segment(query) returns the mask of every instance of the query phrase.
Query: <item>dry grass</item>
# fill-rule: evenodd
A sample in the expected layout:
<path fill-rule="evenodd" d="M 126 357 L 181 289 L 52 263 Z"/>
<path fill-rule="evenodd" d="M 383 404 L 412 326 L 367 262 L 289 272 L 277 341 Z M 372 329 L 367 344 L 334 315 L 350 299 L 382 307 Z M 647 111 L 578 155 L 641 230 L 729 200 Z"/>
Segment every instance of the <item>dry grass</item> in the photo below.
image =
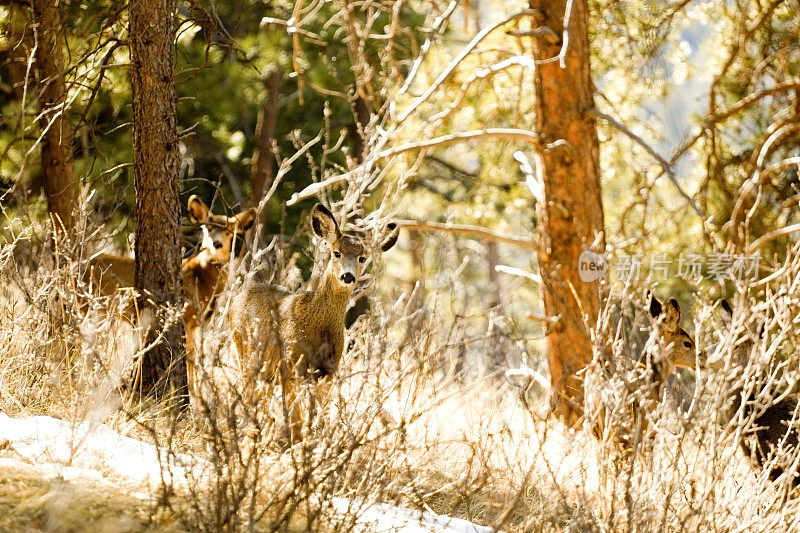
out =
<path fill-rule="evenodd" d="M 49 473 L 42 473 L 33 465 L 23 465 L 18 462 L 4 462 L 0 458 L 0 531 L 12 531 L 107 532 L 130 532 L 148 529 L 165 532 L 178 531 L 172 520 L 152 519 L 152 502 L 131 496 L 129 492 L 109 483 L 93 483 L 84 479 L 69 481 Z"/>
<path fill-rule="evenodd" d="M 731 365 L 685 373 L 648 415 L 647 444 L 631 461 L 615 462 L 617 443 L 599 442 L 580 428 L 569 430 L 548 415 L 547 398 L 511 384 L 492 367 L 492 347 L 505 346 L 507 360 L 536 360 L 529 347 L 507 332 L 477 331 L 462 317 L 447 315 L 448 293 L 374 291 L 372 309 L 348 333 L 349 349 L 331 389 L 331 403 L 317 415 L 305 418 L 305 439 L 288 449 L 280 443 L 286 415 L 279 403 L 242 388 L 224 324 L 225 296 L 204 332 L 202 357 L 205 376 L 201 408 L 192 418 L 164 404 L 137 403 L 119 386 L 139 342 L 135 329 L 116 318 L 127 296 L 104 299 L 86 294 L 78 271 L 81 245 L 65 245 L 54 254 L 46 230 L 32 226 L 0 248 L 0 410 L 11 415 L 48 414 L 74 422 L 103 423 L 124 434 L 145 439 L 169 450 L 168 459 L 180 452 L 191 458 L 185 482 L 165 483 L 143 501 L 101 487 L 59 481 L 30 469 L 0 468 L 0 529 L 141 530 L 156 516 L 156 527 L 204 531 L 237 530 L 358 531 L 357 519 L 372 503 L 383 502 L 457 517 L 509 531 L 627 530 L 797 530 L 800 512 L 791 474 L 797 461 L 795 449 L 777 450 L 775 462 L 789 466 L 777 481 L 742 452 L 738 441 L 753 432 L 757 409 L 763 409 L 793 382 L 798 365 L 800 250 L 796 247 L 767 283 L 739 288 L 739 313 L 732 324 L 721 323 L 714 302 L 699 300 L 693 308 L 697 345 L 708 348 L 709 358 L 728 361 L 754 329 L 763 332 L 749 345 L 748 365 L 738 370 Z M 756 402 L 742 406 L 730 394 L 733 380 Z M 621 417 L 630 391 L 611 391 L 619 401 L 610 418 Z M 289 280 L 291 266 L 277 262 L 269 268 Z M 628 343 L 616 342 L 614 357 L 631 357 Z M 601 465 L 609 475 L 605 483 L 600 482 Z M 678 401 L 681 386 L 690 390 Z M 601 328 L 598 335 L 617 335 Z M 176 461 L 164 461 L 167 472 Z"/>

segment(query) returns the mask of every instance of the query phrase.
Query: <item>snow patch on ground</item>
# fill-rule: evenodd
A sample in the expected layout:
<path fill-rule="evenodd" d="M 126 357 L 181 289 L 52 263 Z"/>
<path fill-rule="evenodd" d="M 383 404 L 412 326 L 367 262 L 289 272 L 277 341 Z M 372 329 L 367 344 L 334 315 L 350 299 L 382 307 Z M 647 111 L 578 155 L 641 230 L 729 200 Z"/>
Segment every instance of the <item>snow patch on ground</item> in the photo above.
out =
<path fill-rule="evenodd" d="M 161 483 L 162 475 L 161 461 L 171 460 L 170 471 L 173 477 L 170 481 L 177 483 L 185 481 L 184 471 L 181 466 L 174 464 L 175 457 L 170 457 L 162 450 L 153 445 L 118 434 L 103 424 L 93 426 L 88 423 L 72 424 L 62 420 L 46 416 L 38 416 L 16 419 L 0 413 L 0 447 L 11 451 L 11 457 L 36 466 L 39 471 L 68 478 L 84 477 L 99 480 L 107 477 L 122 478 L 135 483 L 152 487 Z"/>
<path fill-rule="evenodd" d="M 160 485 L 163 474 L 168 481 L 180 484 L 186 483 L 185 465 L 203 463 L 198 459 L 167 454 L 162 448 L 118 434 L 104 425 L 74 424 L 47 416 L 38 416 L 16 419 L 0 413 L 0 471 L 22 465 L 34 467 L 41 474 L 48 477 L 60 477 L 69 481 L 87 480 L 97 483 L 114 483 L 121 480 L 149 489 Z M 493 530 L 464 520 L 380 503 L 366 505 L 344 498 L 334 498 L 332 502 L 335 514 L 342 518 L 357 511 L 360 516 L 356 524 L 356 530 L 373 533 L 488 533 Z M 167 460 L 171 460 L 170 469 L 161 469 L 161 463 Z"/>
<path fill-rule="evenodd" d="M 477 525 L 465 520 L 436 514 L 432 512 L 415 510 L 384 504 L 373 504 L 360 509 L 357 528 L 365 533 L 479 533 L 489 533 L 495 530 L 491 528 Z M 333 505 L 336 513 L 344 516 L 353 511 L 354 502 L 345 498 L 333 498 Z"/>

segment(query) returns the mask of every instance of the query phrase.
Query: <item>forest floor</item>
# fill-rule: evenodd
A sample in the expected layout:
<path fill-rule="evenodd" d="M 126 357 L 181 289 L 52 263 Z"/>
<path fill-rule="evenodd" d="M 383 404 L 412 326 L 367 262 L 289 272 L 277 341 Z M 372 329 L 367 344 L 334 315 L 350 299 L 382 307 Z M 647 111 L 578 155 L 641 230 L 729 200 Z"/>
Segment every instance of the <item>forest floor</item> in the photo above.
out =
<path fill-rule="evenodd" d="M 731 360 L 736 346 L 751 346 L 746 368 L 687 370 L 676 376 L 668 394 L 648 411 L 642 425 L 632 427 L 631 406 L 642 400 L 626 373 L 612 376 L 596 388 L 605 406 L 607 435 L 598 440 L 583 422 L 569 429 L 551 413 L 543 369 L 469 365 L 457 370 L 456 362 L 491 360 L 488 354 L 517 347 L 513 337 L 505 338 L 443 325 L 442 317 L 404 297 L 376 308 L 348 331 L 349 347 L 320 415 L 303 417 L 303 437 L 290 446 L 280 443 L 289 414 L 278 393 L 262 403 L 259 387 L 244 386 L 225 327 L 224 304 L 210 322 L 202 352 L 208 356 L 197 396 L 203 405 L 189 416 L 169 402 L 122 394 L 118 386 L 138 347 L 136 332 L 118 323 L 112 311 L 124 308 L 124 297 L 52 299 L 55 285 L 65 294 L 77 284 L 71 272 L 32 270 L 16 286 L 0 283 L 0 531 L 179 531 L 260 530 L 333 532 L 428 531 L 447 533 L 502 531 L 800 531 L 800 492 L 792 475 L 800 461 L 800 448 L 788 445 L 774 451 L 775 463 L 793 467 L 778 479 L 744 454 L 739 443 L 757 429 L 756 409 L 768 409 L 798 382 L 797 288 L 800 277 L 800 248 L 788 266 L 773 275 L 777 288 L 760 303 L 741 300 L 736 324 L 725 325 L 714 302 L 695 302 L 693 331 L 708 360 Z M 758 393 L 758 402 L 744 402 L 729 423 L 719 421 L 734 400 L 731 383 Z M 601 329 L 615 360 L 629 360 L 628 344 Z M 63 313 L 58 304 L 85 303 L 89 311 Z M 313 392 L 309 387 L 298 399 L 307 406 Z M 536 351 L 517 362 L 539 360 Z M 758 330 L 758 343 L 748 334 Z"/>
<path fill-rule="evenodd" d="M 13 418 L 0 414 L 0 511 L 0 531 L 119 532 L 148 530 L 169 532 L 182 530 L 169 512 L 153 512 L 153 501 L 159 494 L 162 471 L 159 460 L 164 457 L 163 451 L 150 444 L 118 434 L 103 425 L 90 427 L 86 424 L 73 425 L 59 419 L 45 416 Z M 473 524 L 465 520 L 384 504 L 373 504 L 360 510 L 353 531 L 390 532 L 428 531 L 438 533 L 488 533 L 492 529 Z M 345 498 L 333 498 L 333 511 L 340 520 L 350 510 L 352 504 Z M 187 482 L 173 464 L 167 475 L 173 476 L 171 487 L 178 489 Z"/>

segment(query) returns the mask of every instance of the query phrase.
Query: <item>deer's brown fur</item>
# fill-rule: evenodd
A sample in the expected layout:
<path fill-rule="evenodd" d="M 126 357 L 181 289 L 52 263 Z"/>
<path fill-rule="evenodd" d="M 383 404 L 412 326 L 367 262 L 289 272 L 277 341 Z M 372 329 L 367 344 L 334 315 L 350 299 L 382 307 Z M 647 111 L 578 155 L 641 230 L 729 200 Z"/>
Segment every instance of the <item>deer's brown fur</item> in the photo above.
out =
<path fill-rule="evenodd" d="M 372 251 L 362 237 L 342 233 L 332 214 L 321 203 L 312 210 L 311 223 L 314 233 L 329 245 L 331 257 L 326 269 L 314 286 L 296 293 L 285 290 L 278 286 L 249 280 L 243 289 L 233 300 L 229 317 L 233 337 L 245 375 L 245 383 L 252 383 L 256 380 L 280 380 L 285 402 L 290 409 L 292 441 L 300 438 L 300 414 L 296 402 L 299 385 L 304 382 L 316 386 L 315 403 L 325 399 L 331 378 L 337 371 L 344 348 L 345 314 L 351 296 L 367 260 Z M 389 224 L 390 233 L 380 246 L 381 252 L 390 249 L 397 240 L 395 225 Z"/>
<path fill-rule="evenodd" d="M 610 346 L 601 344 L 585 374 L 585 427 L 600 440 L 608 440 L 621 447 L 624 457 L 629 457 L 636 446 L 647 443 L 647 414 L 653 411 L 664 396 L 668 379 L 676 367 L 694 368 L 696 352 L 694 343 L 689 335 L 680 325 L 681 312 L 677 300 L 671 298 L 663 305 L 653 295 L 650 302 L 650 313 L 655 322 L 644 350 L 634 358 L 617 352 Z"/>
<path fill-rule="evenodd" d="M 212 214 L 206 204 L 197 195 L 192 195 L 188 201 L 187 209 L 193 222 L 201 226 L 204 236 L 198 253 L 184 260 L 182 264 L 182 282 L 184 301 L 184 318 L 186 330 L 186 361 L 190 399 L 195 395 L 195 337 L 204 317 L 213 309 L 214 297 L 224 289 L 227 267 L 234 254 L 244 248 L 244 233 L 255 223 L 256 213 L 254 209 L 247 209 L 232 217 Z M 135 258 L 105 253 L 100 253 L 90 260 L 84 275 L 84 282 L 88 283 L 95 294 L 110 296 L 120 289 L 134 286 Z M 127 313 L 132 320 L 133 309 Z"/>

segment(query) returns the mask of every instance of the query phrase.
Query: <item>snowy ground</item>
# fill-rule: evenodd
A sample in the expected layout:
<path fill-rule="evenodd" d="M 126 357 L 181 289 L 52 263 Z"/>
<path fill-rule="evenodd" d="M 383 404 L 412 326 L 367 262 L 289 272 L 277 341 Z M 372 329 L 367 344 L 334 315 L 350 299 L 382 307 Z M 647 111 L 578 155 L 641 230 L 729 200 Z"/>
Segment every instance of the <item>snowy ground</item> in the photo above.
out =
<path fill-rule="evenodd" d="M 104 425 L 74 424 L 51 417 L 39 416 L 16 419 L 0 413 L 0 479 L 5 472 L 22 468 L 33 469 L 45 479 L 59 479 L 74 483 L 83 481 L 126 489 L 129 495 L 147 498 L 160 483 L 162 474 L 161 461 L 171 460 L 170 471 L 176 485 L 186 482 L 182 465 L 197 463 L 195 459 L 188 457 L 170 457 L 161 449 L 153 445 L 120 435 Z M 383 504 L 374 504 L 365 508 L 344 498 L 336 498 L 333 502 L 336 514 L 347 515 L 352 508 L 361 508 L 357 528 L 365 532 L 386 533 L 392 532 L 405 533 L 427 532 L 444 533 L 487 533 L 492 530 L 460 519 Z"/>

